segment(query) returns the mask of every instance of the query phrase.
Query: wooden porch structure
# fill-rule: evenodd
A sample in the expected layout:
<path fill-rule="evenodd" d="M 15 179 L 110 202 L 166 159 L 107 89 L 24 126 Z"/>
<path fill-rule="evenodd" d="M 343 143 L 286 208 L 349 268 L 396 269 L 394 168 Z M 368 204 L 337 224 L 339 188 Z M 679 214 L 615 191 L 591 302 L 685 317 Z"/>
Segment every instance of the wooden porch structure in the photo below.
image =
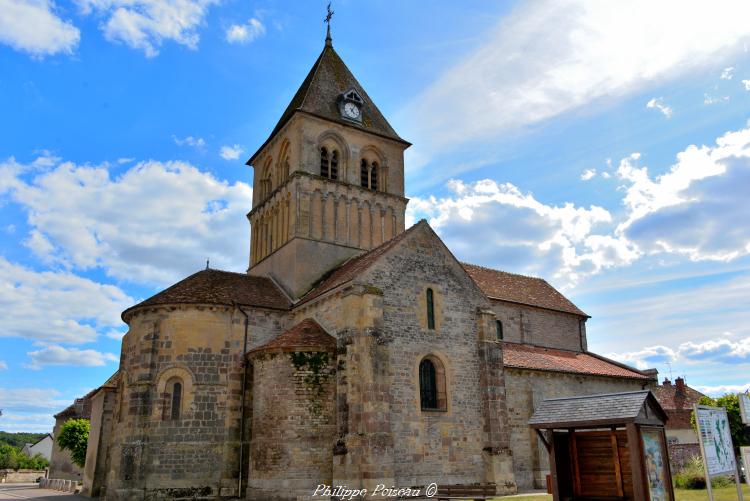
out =
<path fill-rule="evenodd" d="M 649 390 L 630 392 L 543 400 L 528 423 L 537 432 L 549 453 L 553 499 L 557 501 L 592 500 L 674 501 L 674 496 L 664 427 L 667 417 L 654 396 Z"/>

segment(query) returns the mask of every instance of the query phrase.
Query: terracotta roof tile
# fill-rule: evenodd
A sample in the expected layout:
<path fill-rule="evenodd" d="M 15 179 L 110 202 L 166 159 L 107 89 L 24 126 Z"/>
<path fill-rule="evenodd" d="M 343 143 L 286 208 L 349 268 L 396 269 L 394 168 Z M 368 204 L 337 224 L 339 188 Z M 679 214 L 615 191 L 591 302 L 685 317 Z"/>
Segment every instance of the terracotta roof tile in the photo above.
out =
<path fill-rule="evenodd" d="M 212 269 L 207 269 L 198 272 L 124 311 L 122 315 L 124 321 L 133 310 L 143 307 L 167 304 L 213 304 L 230 306 L 235 304 L 276 309 L 289 309 L 291 305 L 290 301 L 269 278 Z"/>
<path fill-rule="evenodd" d="M 263 148 L 283 127 L 297 111 L 306 112 L 345 125 L 354 127 L 407 144 L 409 143 L 400 138 L 337 53 L 332 46 L 325 46 L 323 50 L 272 131 L 269 137 L 250 159 L 246 164 L 251 165 L 257 155 Z M 364 101 L 362 105 L 362 118 L 361 123 L 346 120 L 341 117 L 338 106 L 338 99 L 339 95 L 354 88 Z"/>
<path fill-rule="evenodd" d="M 594 375 L 649 380 L 648 376 L 637 370 L 610 360 L 595 354 L 586 352 L 576 352 L 505 342 L 503 346 L 503 359 L 505 367 Z"/>
<path fill-rule="evenodd" d="M 379 246 L 358 256 L 352 258 L 333 270 L 326 276 L 306 294 L 302 297 L 298 304 L 303 304 L 350 281 L 368 268 L 382 255 L 402 240 L 420 224 L 427 224 L 426 221 L 422 220 L 397 236 L 385 242 Z"/>
<path fill-rule="evenodd" d="M 336 339 L 330 335 L 313 319 L 307 318 L 281 334 L 264 345 L 252 350 L 247 353 L 254 353 L 272 350 L 301 349 L 321 348 L 332 349 L 336 348 Z"/>
<path fill-rule="evenodd" d="M 667 410 L 692 410 L 692 406 L 697 403 L 704 394 L 686 385 L 683 392 L 678 392 L 677 386 L 673 384 L 657 385 L 653 390 L 655 395 L 661 406 Z"/>
<path fill-rule="evenodd" d="M 474 281 L 487 296 L 493 299 L 518 303 L 589 317 L 581 310 L 543 279 L 510 273 L 466 263 L 461 263 Z"/>

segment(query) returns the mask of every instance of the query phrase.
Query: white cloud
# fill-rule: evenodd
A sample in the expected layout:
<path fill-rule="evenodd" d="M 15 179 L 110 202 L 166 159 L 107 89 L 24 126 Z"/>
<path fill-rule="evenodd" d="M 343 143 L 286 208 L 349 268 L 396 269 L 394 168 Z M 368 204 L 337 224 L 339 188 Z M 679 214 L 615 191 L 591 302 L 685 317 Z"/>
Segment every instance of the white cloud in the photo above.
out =
<path fill-rule="evenodd" d="M 224 160 L 234 160 L 238 159 L 240 155 L 244 150 L 237 144 L 231 146 L 221 146 L 219 154 Z"/>
<path fill-rule="evenodd" d="M 743 393 L 750 389 L 750 382 L 737 385 L 717 385 L 713 386 L 697 385 L 694 388 L 703 393 L 712 397 L 719 397 L 728 394 L 732 394 Z"/>
<path fill-rule="evenodd" d="M 651 179 L 647 167 L 637 167 L 639 155 L 635 154 L 621 161 L 617 174 L 626 183 L 624 203 L 628 212 L 627 218 L 618 228 L 616 234 L 637 243 L 642 250 L 653 252 L 669 252 L 688 256 L 691 260 L 712 260 L 727 261 L 750 253 L 750 199 L 747 195 L 747 188 L 750 184 L 750 128 L 729 132 L 717 139 L 715 146 L 690 146 L 677 154 L 677 161 L 666 173 Z"/>
<path fill-rule="evenodd" d="M 117 159 L 117 163 L 121 165 L 133 162 L 135 159 L 136 158 L 128 157 L 122 157 L 124 158 L 119 158 Z"/>
<path fill-rule="evenodd" d="M 523 273 L 553 278 L 566 285 L 575 283 L 581 276 L 599 271 L 604 268 L 629 263 L 638 257 L 638 253 L 628 242 L 611 236 L 612 215 L 603 208 L 595 206 L 584 208 L 568 203 L 562 206 L 550 206 L 537 201 L 532 194 L 524 194 L 515 186 L 509 183 L 501 184 L 487 179 L 470 184 L 453 180 L 448 185 L 453 194 L 444 198 L 412 198 L 408 207 L 407 218 L 411 221 L 425 217 L 457 255 L 463 260 Z M 482 245 L 477 245 L 477 235 L 482 235 Z M 601 228 L 607 230 L 599 234 L 595 230 Z"/>
<path fill-rule="evenodd" d="M 27 353 L 32 362 L 25 367 L 37 370 L 49 365 L 60 366 L 70 366 L 93 367 L 102 366 L 119 361 L 119 357 L 114 354 L 108 353 L 104 353 L 91 349 L 87 349 L 67 348 L 53 345 L 44 347 L 38 350 Z"/>
<path fill-rule="evenodd" d="M 230 43 L 239 43 L 243 44 L 252 42 L 257 38 L 265 34 L 266 29 L 259 19 L 255 18 L 250 18 L 246 24 L 241 25 L 233 24 L 226 31 L 226 41 Z"/>
<path fill-rule="evenodd" d="M 623 353 L 610 353 L 605 356 L 607 357 L 635 367 L 641 370 L 661 366 L 667 363 L 671 363 L 677 361 L 677 353 L 673 350 L 664 346 L 651 346 L 638 351 Z"/>
<path fill-rule="evenodd" d="M 742 80 L 742 83 L 745 89 L 746 90 L 750 91 L 750 79 L 748 80 Z"/>
<path fill-rule="evenodd" d="M 0 165 L 0 197 L 3 189 L 27 212 L 32 234 L 38 233 L 44 240 L 32 236 L 29 241 L 42 242 L 31 246 L 40 258 L 80 269 L 102 268 L 108 275 L 127 281 L 160 285 L 168 284 L 193 272 L 209 257 L 214 267 L 241 270 L 246 266 L 249 232 L 245 215 L 251 204 L 252 190 L 246 183 L 229 184 L 184 162 L 139 162 L 114 179 L 105 165 L 95 166 L 60 163 L 40 173 L 9 159 Z"/>
<path fill-rule="evenodd" d="M 0 337 L 17 337 L 46 342 L 82 343 L 94 341 L 97 337 L 97 328 L 121 326 L 120 312 L 133 304 L 134 300 L 116 286 L 100 284 L 66 272 L 39 272 L 11 263 L 0 256 L 0 302 L 3 306 L 3 313 L 0 317 Z"/>
<path fill-rule="evenodd" d="M 4 411 L 0 419 L 0 428 L 9 432 L 51 432 L 54 425 L 53 415 L 71 404 L 72 400 L 61 398 L 61 392 L 48 388 L 0 388 L 0 407 Z"/>
<path fill-rule="evenodd" d="M 7 364 L 5 361 L 0 360 L 0 370 L 6 370 L 8 369 L 8 365 Z"/>
<path fill-rule="evenodd" d="M 662 98 L 653 98 L 646 104 L 647 108 L 656 109 L 662 113 L 665 117 L 669 118 L 672 116 L 673 112 L 672 108 L 664 104 L 664 103 Z"/>
<path fill-rule="evenodd" d="M 17 50 L 27 52 L 34 56 L 39 57 L 61 53 L 71 54 L 79 43 L 80 33 L 78 29 L 68 21 L 63 20 L 54 13 L 54 3 L 49 0 L 0 0 L 0 42 L 10 46 Z"/>
<path fill-rule="evenodd" d="M 720 76 L 720 79 L 727 80 L 731 80 L 733 77 L 734 69 L 736 68 L 732 67 L 726 67 L 722 72 Z"/>
<path fill-rule="evenodd" d="M 465 142 L 500 136 L 508 128 L 520 128 L 590 104 L 597 99 L 622 97 L 716 61 L 742 49 L 742 44 L 750 35 L 750 4 L 741 0 L 723 0 L 707 9 L 700 3 L 675 0 L 658 2 L 642 0 L 614 4 L 592 0 L 539 0 L 522 3 L 486 35 L 484 44 L 457 64 L 450 67 L 405 111 L 405 116 L 418 117 L 419 141 L 427 151 L 454 147 Z"/>
<path fill-rule="evenodd" d="M 704 105 L 712 105 L 714 104 L 727 102 L 730 100 L 730 96 L 712 96 L 705 92 L 704 97 Z"/>
<path fill-rule="evenodd" d="M 580 177 L 581 180 L 586 181 L 590 180 L 591 179 L 596 176 L 597 170 L 592 168 L 593 169 L 588 169 L 583 172 Z"/>
<path fill-rule="evenodd" d="M 135 49 L 143 50 L 147 58 L 158 55 L 162 42 L 170 40 L 196 50 L 200 38 L 197 30 L 203 23 L 210 6 L 217 4 L 220 0 L 76 0 L 84 13 L 94 12 L 106 18 L 101 27 L 107 40 L 121 42 Z"/>
<path fill-rule="evenodd" d="M 680 354 L 685 358 L 696 361 L 704 361 L 709 360 L 732 364 L 735 363 L 750 363 L 750 337 L 734 341 L 727 339 L 710 340 L 702 342 L 689 342 L 683 343 L 680 347 Z"/>
<path fill-rule="evenodd" d="M 178 145 L 181 146 L 185 145 L 197 148 L 202 149 L 206 144 L 204 139 L 200 137 L 187 136 L 183 138 L 179 138 L 173 135 L 172 137 L 174 142 Z"/>

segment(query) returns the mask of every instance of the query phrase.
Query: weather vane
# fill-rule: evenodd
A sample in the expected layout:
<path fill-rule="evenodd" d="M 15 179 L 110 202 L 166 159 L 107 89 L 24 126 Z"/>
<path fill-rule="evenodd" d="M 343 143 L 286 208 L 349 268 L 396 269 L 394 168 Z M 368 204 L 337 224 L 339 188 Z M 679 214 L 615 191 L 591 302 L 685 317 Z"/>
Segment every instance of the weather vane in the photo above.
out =
<path fill-rule="evenodd" d="M 324 21 L 327 25 L 326 45 L 331 46 L 330 23 L 332 16 L 333 18 L 334 12 L 331 8 L 331 3 L 329 2 L 327 6 L 327 13 L 324 19 Z"/>

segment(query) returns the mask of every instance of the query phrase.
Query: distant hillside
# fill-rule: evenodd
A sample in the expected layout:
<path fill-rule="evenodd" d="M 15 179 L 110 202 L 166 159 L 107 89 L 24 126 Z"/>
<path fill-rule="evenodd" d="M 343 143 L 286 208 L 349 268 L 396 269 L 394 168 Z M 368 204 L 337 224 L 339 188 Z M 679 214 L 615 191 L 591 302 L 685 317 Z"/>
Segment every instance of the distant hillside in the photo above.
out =
<path fill-rule="evenodd" d="M 47 434 L 44 433 L 27 433 L 21 432 L 13 433 L 2 431 L 0 431 L 0 445 L 6 444 L 20 449 L 27 443 L 35 443 Z"/>

